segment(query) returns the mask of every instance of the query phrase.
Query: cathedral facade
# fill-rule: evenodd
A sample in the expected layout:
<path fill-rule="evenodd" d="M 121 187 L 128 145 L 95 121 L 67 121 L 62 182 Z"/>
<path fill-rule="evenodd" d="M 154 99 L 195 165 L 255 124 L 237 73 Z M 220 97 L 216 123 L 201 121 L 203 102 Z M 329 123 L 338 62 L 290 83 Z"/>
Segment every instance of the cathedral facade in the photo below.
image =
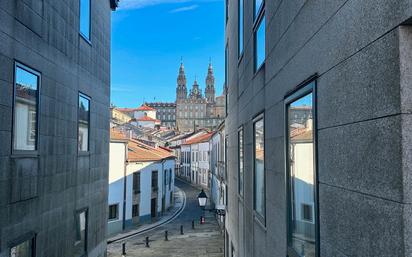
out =
<path fill-rule="evenodd" d="M 224 120 L 225 112 L 225 101 L 222 101 L 224 96 L 215 97 L 215 81 L 212 64 L 209 64 L 207 75 L 205 80 L 206 84 L 204 96 L 196 78 L 189 93 L 187 87 L 187 82 L 183 63 L 181 63 L 177 80 L 176 97 L 176 127 L 179 131 L 184 132 L 193 131 L 200 128 L 214 129 Z"/>

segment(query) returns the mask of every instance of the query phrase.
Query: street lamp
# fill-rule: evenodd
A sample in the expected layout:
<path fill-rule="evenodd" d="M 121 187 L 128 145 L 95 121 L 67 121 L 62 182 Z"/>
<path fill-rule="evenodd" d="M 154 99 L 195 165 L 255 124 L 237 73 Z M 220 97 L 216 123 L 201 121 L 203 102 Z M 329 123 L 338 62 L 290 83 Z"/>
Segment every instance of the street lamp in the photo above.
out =
<path fill-rule="evenodd" d="M 207 198 L 207 196 L 203 189 L 202 190 L 199 194 L 198 197 L 199 206 L 203 209 L 205 208 L 208 196 Z"/>
<path fill-rule="evenodd" d="M 202 189 L 198 196 L 198 199 L 199 205 L 202 209 L 202 210 L 216 213 L 219 216 L 225 216 L 225 206 L 223 205 L 216 205 L 214 209 L 205 209 L 207 201 L 207 196 L 203 189 Z"/>

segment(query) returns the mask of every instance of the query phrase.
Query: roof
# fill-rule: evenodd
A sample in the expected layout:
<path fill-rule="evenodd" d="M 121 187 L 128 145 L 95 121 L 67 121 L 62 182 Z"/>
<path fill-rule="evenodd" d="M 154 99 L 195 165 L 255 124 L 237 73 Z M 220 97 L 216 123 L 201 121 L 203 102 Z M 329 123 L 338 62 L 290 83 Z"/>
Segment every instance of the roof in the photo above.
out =
<path fill-rule="evenodd" d="M 290 134 L 292 143 L 293 142 L 308 142 L 313 140 L 313 131 L 309 129 L 305 128 L 303 129 L 298 129 L 292 130 Z"/>
<path fill-rule="evenodd" d="M 138 111 L 155 111 L 155 109 L 144 104 L 145 105 L 143 105 L 136 109 Z"/>
<path fill-rule="evenodd" d="M 187 145 L 195 144 L 200 143 L 201 143 L 209 141 L 209 140 L 213 135 L 213 133 L 212 132 L 208 132 L 208 133 L 198 136 L 187 141 L 182 144 Z"/>
<path fill-rule="evenodd" d="M 174 158 L 174 155 L 173 155 L 168 151 L 161 148 L 155 148 L 144 144 L 136 140 L 131 139 L 130 141 L 129 139 L 128 150 L 128 161 L 136 162 L 153 161 L 161 161 L 167 159 Z"/>
<path fill-rule="evenodd" d="M 147 121 L 160 122 L 160 120 L 151 118 L 152 117 L 147 116 L 143 116 L 143 117 L 137 119 L 137 121 Z"/>
<path fill-rule="evenodd" d="M 112 140 L 126 140 L 128 143 L 128 161 L 135 162 L 158 161 L 163 161 L 161 160 L 176 158 L 170 151 L 170 150 L 158 147 L 153 147 L 138 141 L 138 140 L 128 138 L 125 134 L 115 129 L 111 129 L 110 134 Z"/>
<path fill-rule="evenodd" d="M 137 110 L 137 108 L 114 108 L 114 109 L 119 111 L 122 112 L 133 112 Z"/>

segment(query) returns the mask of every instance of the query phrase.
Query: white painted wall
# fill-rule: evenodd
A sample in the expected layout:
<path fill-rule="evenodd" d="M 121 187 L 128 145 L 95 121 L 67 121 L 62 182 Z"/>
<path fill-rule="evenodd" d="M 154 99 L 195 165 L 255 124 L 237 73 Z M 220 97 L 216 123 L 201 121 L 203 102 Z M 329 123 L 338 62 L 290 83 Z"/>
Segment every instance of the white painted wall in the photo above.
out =
<path fill-rule="evenodd" d="M 123 205 L 122 207 L 123 199 L 124 179 L 125 157 L 125 149 L 126 143 L 110 142 L 109 168 L 109 181 L 108 200 L 108 204 L 111 205 L 115 204 L 119 204 L 119 212 L 118 219 L 109 221 L 108 223 L 112 223 L 120 220 L 121 222 L 123 215 Z"/>

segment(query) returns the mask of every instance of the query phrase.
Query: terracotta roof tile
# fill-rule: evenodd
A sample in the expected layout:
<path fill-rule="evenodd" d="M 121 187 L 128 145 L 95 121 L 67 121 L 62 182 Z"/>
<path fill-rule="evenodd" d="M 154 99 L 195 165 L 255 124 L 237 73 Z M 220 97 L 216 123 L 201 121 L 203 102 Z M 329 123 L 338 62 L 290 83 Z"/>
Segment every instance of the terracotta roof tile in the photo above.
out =
<path fill-rule="evenodd" d="M 208 132 L 208 133 L 201 135 L 197 137 L 191 139 L 183 143 L 184 145 L 188 145 L 193 144 L 205 142 L 209 140 L 213 135 L 213 132 Z"/>
<path fill-rule="evenodd" d="M 136 109 L 139 111 L 155 111 L 155 109 L 146 105 L 143 105 L 138 108 Z"/>

